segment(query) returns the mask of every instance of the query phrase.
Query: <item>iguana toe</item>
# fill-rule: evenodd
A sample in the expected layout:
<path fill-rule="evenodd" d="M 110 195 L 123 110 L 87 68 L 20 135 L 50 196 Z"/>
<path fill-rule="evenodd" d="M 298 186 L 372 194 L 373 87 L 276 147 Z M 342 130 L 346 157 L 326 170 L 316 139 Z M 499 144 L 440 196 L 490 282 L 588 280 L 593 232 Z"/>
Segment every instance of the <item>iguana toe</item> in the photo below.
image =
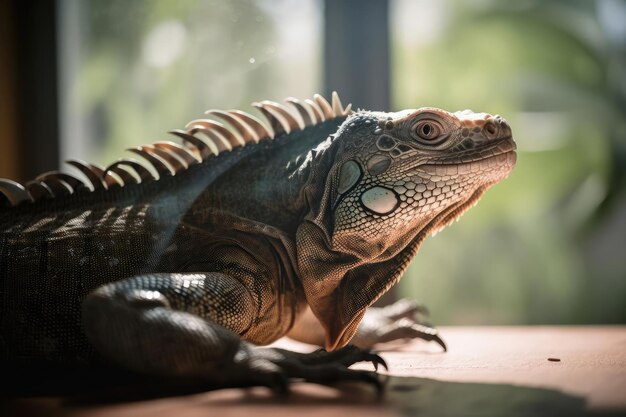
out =
<path fill-rule="evenodd" d="M 383 308 L 372 308 L 368 309 L 352 341 L 357 346 L 367 348 L 382 343 L 405 339 L 421 339 L 427 341 L 433 341 L 447 351 L 447 347 L 435 327 L 419 316 L 426 314 L 428 310 L 423 306 L 411 300 L 404 299 Z"/>
<path fill-rule="evenodd" d="M 303 364 L 310 365 L 319 365 L 333 363 L 337 363 L 347 367 L 360 362 L 371 362 L 377 370 L 381 364 L 386 370 L 388 367 L 384 359 L 370 349 L 366 349 L 353 345 L 349 345 L 331 352 L 321 348 L 313 352 L 307 353 L 294 352 L 281 349 L 271 349 L 272 351 L 281 353 L 286 358 L 297 361 Z"/>
<path fill-rule="evenodd" d="M 362 362 L 371 362 L 377 371 L 379 366 L 383 366 L 388 371 L 388 366 L 383 358 L 374 352 L 368 349 L 364 349 L 353 345 L 349 345 L 337 351 L 343 354 L 343 356 L 337 360 L 347 367 L 355 363 Z"/>
<path fill-rule="evenodd" d="M 294 377 L 301 378 L 308 382 L 326 385 L 332 385 L 341 382 L 362 382 L 374 386 L 379 395 L 383 392 L 384 386 L 380 379 L 380 375 L 375 372 L 370 371 L 349 369 L 340 364 L 330 364 L 311 366 L 297 366 L 290 369 L 288 373 Z"/>
<path fill-rule="evenodd" d="M 291 381 L 296 378 L 309 382 L 327 385 L 345 381 L 363 382 L 374 386 L 380 394 L 383 388 L 378 373 L 370 371 L 348 369 L 350 365 L 360 362 L 371 362 L 377 370 L 380 365 L 387 369 L 387 365 L 383 358 L 370 350 L 349 345 L 336 351 L 328 352 L 322 349 L 309 353 L 295 352 L 277 348 L 257 348 L 252 353 L 257 361 L 264 363 L 269 362 L 276 367 Z M 270 386 L 265 383 L 263 385 Z"/>
<path fill-rule="evenodd" d="M 431 326 L 415 322 L 409 319 L 403 319 L 384 328 L 377 334 L 378 341 L 379 343 L 402 339 L 420 339 L 437 343 L 445 351 L 447 351 L 447 347 L 445 343 L 439 335 L 437 329 Z"/>

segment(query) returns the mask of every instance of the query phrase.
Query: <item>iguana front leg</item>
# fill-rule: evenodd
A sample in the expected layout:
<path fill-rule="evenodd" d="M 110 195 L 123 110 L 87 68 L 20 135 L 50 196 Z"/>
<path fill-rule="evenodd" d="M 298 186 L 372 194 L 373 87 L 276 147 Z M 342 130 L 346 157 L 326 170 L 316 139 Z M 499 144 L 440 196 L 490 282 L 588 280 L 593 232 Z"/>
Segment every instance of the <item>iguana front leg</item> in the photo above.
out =
<path fill-rule="evenodd" d="M 364 350 L 353 348 L 331 353 L 319 352 L 307 355 L 282 350 L 257 347 L 242 339 L 259 319 L 257 302 L 245 286 L 234 278 L 222 272 L 176 274 L 164 273 L 138 276 L 106 285 L 89 294 L 83 304 L 83 325 L 89 340 L 104 356 L 129 369 L 148 374 L 199 379 L 215 386 L 245 386 L 262 385 L 284 390 L 290 378 L 299 378 L 320 383 L 329 383 L 344 380 L 358 380 L 374 384 L 380 388 L 380 383 L 374 373 L 347 369 L 352 363 L 363 361 L 385 364 L 381 358 Z"/>
<path fill-rule="evenodd" d="M 447 348 L 445 342 L 441 339 L 436 328 L 427 322 L 423 320 L 422 316 L 427 314 L 427 309 L 413 300 L 402 299 L 383 308 L 373 307 L 368 308 L 355 334 L 350 343 L 361 348 L 371 348 L 376 344 L 405 339 L 418 339 L 437 342 L 446 352 Z M 302 342 L 318 345 L 324 345 L 325 338 L 324 329 L 308 307 L 299 321 L 289 333 L 289 337 Z"/>

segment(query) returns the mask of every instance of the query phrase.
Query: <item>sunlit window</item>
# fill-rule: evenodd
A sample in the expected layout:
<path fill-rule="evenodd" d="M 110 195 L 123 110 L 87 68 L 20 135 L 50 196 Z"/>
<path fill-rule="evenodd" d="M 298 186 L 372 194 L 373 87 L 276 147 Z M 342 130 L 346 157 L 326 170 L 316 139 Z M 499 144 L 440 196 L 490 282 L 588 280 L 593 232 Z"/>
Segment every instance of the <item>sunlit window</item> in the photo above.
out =
<path fill-rule="evenodd" d="M 321 6 L 319 0 L 281 1 L 206 1 L 202 0 L 156 1 L 65 0 L 60 2 L 59 15 L 61 61 L 62 158 L 81 158 L 105 165 L 122 156 L 125 148 L 166 138 L 166 130 L 184 127 L 186 122 L 199 117 L 209 108 L 238 108 L 250 111 L 250 102 L 264 99 L 281 100 L 287 96 L 308 97 L 320 90 Z"/>

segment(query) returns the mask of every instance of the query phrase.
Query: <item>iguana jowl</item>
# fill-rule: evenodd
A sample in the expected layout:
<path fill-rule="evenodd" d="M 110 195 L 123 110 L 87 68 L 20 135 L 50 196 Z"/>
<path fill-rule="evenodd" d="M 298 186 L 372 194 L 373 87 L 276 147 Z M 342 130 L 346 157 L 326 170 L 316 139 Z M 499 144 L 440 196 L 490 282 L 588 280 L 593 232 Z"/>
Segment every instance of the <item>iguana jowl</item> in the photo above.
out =
<path fill-rule="evenodd" d="M 268 101 L 255 104 L 270 124 L 241 111 L 208 111 L 213 119 L 193 120 L 184 130 L 172 131 L 183 143 L 160 142 L 130 150 L 146 159 L 151 169 L 132 159 L 122 159 L 105 168 L 72 160 L 88 181 L 53 171 L 23 185 L 7 180 L 0 181 L 0 197 L 6 197 L 0 212 L 0 357 L 4 363 L 53 362 L 69 366 L 112 361 L 131 370 L 154 374 L 201 377 L 214 384 L 283 386 L 287 378 L 301 378 L 320 383 L 346 379 L 377 381 L 371 373 L 346 368 L 355 361 L 385 362 L 368 350 L 345 346 L 351 342 L 366 347 L 396 338 L 419 337 L 440 342 L 435 330 L 408 318 L 418 307 L 404 301 L 380 311 L 367 308 L 398 280 L 426 236 L 450 224 L 478 200 L 486 189 L 506 177 L 516 162 L 515 146 L 508 124 L 499 116 L 467 111 L 452 113 L 430 107 L 391 113 L 349 110 L 334 93 L 331 104 L 317 94 L 314 100 L 288 100 L 288 106 Z M 323 344 L 328 350 L 307 355 L 259 347 L 286 335 L 304 341 Z"/>

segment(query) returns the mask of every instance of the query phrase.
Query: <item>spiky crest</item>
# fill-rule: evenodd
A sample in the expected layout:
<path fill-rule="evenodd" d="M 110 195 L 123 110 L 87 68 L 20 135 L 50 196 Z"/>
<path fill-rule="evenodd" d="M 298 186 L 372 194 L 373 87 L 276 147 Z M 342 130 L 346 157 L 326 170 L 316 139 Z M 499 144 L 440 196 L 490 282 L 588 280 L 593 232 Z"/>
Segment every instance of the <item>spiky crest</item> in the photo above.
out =
<path fill-rule="evenodd" d="M 185 130 L 174 130 L 167 132 L 178 138 L 182 144 L 170 141 L 163 141 L 126 149 L 144 158 L 144 164 L 130 158 L 122 158 L 112 163 L 105 168 L 78 160 L 67 160 L 67 164 L 72 166 L 82 173 L 88 181 L 83 181 L 69 174 L 56 171 L 45 172 L 23 185 L 14 181 L 0 178 L 0 195 L 10 207 L 26 202 L 34 202 L 81 192 L 91 192 L 122 187 L 128 184 L 139 184 L 157 180 L 162 177 L 176 175 L 193 165 L 206 162 L 220 154 L 264 140 L 270 140 L 278 136 L 307 128 L 331 119 L 351 114 L 351 103 L 344 108 L 337 93 L 333 91 L 331 100 L 332 104 L 319 94 L 315 94 L 313 98 L 302 101 L 290 97 L 284 100 L 287 105 L 266 100 L 251 104 L 267 119 L 267 125 L 251 114 L 237 110 L 207 110 L 205 114 L 223 120 L 226 124 L 210 119 L 194 119 L 186 125 Z M 145 166 L 153 167 L 153 172 Z"/>

